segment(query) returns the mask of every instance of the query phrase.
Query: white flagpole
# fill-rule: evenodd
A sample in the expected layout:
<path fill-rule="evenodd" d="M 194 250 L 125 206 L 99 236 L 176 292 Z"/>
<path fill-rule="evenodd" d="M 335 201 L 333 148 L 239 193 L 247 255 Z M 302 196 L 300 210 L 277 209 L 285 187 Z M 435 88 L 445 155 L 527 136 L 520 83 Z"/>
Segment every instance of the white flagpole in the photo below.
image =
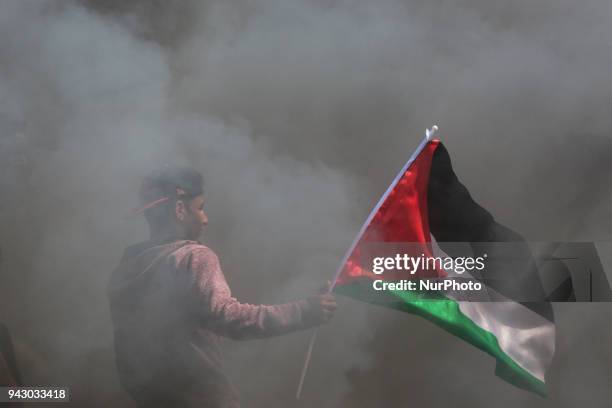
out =
<path fill-rule="evenodd" d="M 355 247 L 376 213 L 393 188 L 407 169 L 421 152 L 427 143 L 431 140 L 438 129 L 438 125 L 433 125 L 431 129 L 426 129 L 424 138 L 419 146 L 390 185 L 370 214 L 364 223 L 349 249 L 345 254 L 327 291 L 328 294 L 332 292 L 348 258 L 353 251 Z M 296 399 L 300 399 L 305 378 L 318 332 L 318 328 L 314 330 L 310 339 L 296 394 Z"/>
<path fill-rule="evenodd" d="M 318 332 L 318 328 L 314 330 L 314 331 L 310 339 L 306 355 L 304 364 L 302 370 L 300 379 L 296 394 L 296 399 L 298 400 L 300 399 L 303 386 L 305 378 L 308 368 L 314 346 Z"/>

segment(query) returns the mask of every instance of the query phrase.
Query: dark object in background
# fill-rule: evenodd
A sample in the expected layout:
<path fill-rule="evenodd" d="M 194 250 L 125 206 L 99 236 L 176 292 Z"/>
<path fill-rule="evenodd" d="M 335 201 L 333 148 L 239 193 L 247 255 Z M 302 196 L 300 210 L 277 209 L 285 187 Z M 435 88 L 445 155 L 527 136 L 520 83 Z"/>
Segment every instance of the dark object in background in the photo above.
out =
<path fill-rule="evenodd" d="M 551 242 L 538 248 L 538 257 L 540 261 L 539 272 L 550 301 L 565 302 L 612 302 L 612 290 L 605 271 L 595 243 L 591 242 Z"/>
<path fill-rule="evenodd" d="M 18 368 L 10 334 L 7 327 L 4 324 L 0 323 L 0 386 L 19 386 L 23 385 L 22 378 Z"/>

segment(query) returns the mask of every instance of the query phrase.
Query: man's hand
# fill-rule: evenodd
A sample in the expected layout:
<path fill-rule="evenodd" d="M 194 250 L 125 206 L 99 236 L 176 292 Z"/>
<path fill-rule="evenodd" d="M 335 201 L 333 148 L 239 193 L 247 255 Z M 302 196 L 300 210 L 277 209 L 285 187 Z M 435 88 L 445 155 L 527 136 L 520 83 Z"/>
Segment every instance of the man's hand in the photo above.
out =
<path fill-rule="evenodd" d="M 329 322 L 333 316 L 336 309 L 337 309 L 337 305 L 334 295 L 325 293 L 327 294 L 322 294 L 308 298 L 307 300 L 310 306 L 310 314 L 314 324 L 317 325 L 323 324 Z"/>

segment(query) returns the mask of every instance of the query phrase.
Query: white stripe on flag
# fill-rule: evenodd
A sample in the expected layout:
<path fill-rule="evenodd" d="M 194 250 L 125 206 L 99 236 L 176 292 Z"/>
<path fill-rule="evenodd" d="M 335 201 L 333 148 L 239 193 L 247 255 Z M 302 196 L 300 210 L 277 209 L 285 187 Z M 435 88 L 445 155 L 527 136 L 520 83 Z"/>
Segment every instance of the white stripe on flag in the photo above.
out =
<path fill-rule="evenodd" d="M 460 311 L 477 325 L 495 336 L 502 351 L 514 360 L 517 364 L 544 383 L 546 370 L 550 366 L 555 350 L 555 327 L 553 323 L 528 308 L 501 295 L 490 288 L 486 288 L 491 297 L 497 300 L 493 302 L 478 302 L 460 301 L 466 296 L 462 293 L 452 292 L 445 293 L 449 298 L 457 301 Z M 447 257 L 448 255 L 441 250 L 432 236 L 432 242 L 435 256 Z M 447 270 L 449 277 L 460 277 L 467 279 L 473 278 L 467 271 L 459 275 L 451 270 Z"/>

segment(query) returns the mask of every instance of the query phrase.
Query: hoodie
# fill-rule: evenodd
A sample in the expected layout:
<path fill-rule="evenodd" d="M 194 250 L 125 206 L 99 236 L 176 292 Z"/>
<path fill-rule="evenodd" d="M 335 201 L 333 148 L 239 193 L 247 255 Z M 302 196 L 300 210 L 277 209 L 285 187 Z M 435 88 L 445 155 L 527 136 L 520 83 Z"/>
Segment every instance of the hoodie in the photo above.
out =
<path fill-rule="evenodd" d="M 305 300 L 277 305 L 253 305 L 241 303 L 232 297 L 217 257 L 212 250 L 196 241 L 181 240 L 168 243 L 145 242 L 127 248 L 119 265 L 111 275 L 108 290 L 114 333 L 116 363 L 122 385 L 140 406 L 189 407 L 240 407 L 237 393 L 224 372 L 221 348 L 222 337 L 241 339 L 271 337 L 311 327 L 316 323 L 310 303 Z"/>

